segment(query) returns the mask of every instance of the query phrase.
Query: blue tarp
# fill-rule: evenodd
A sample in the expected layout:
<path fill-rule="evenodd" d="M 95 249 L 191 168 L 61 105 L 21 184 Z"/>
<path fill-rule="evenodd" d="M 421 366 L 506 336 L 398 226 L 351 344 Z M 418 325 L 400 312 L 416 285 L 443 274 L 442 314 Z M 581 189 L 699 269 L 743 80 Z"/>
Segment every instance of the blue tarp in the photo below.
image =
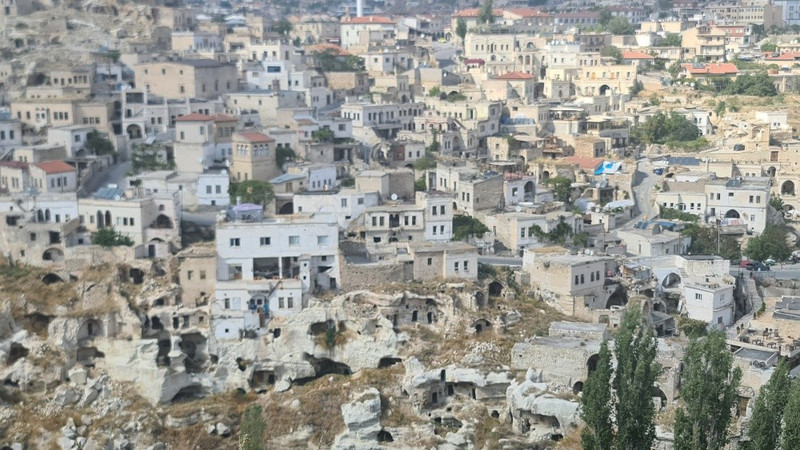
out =
<path fill-rule="evenodd" d="M 616 173 L 620 171 L 622 167 L 622 163 L 613 161 L 604 161 L 595 171 L 595 175 L 610 174 Z"/>

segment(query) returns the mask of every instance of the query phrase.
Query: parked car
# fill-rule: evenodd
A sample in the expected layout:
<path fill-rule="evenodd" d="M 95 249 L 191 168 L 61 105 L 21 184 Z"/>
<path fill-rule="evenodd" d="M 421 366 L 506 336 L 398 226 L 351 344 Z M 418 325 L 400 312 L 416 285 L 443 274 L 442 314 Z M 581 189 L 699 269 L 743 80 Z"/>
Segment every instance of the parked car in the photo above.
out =
<path fill-rule="evenodd" d="M 747 270 L 758 271 L 770 271 L 770 267 L 765 264 L 761 262 L 757 261 L 752 261 L 746 268 Z"/>
<path fill-rule="evenodd" d="M 770 258 L 767 258 L 763 263 L 768 266 L 770 267 L 776 264 L 776 262 L 774 259 Z"/>
<path fill-rule="evenodd" d="M 750 264 L 751 266 L 752 262 L 746 259 L 741 259 L 743 260 L 739 261 L 738 266 L 741 268 L 747 268 Z"/>
<path fill-rule="evenodd" d="M 662 176 L 664 172 L 664 168 L 657 168 L 653 170 L 653 173 L 660 176 L 661 174 Z"/>
<path fill-rule="evenodd" d="M 745 148 L 744 144 L 735 144 L 733 147 L 733 151 L 744 151 L 745 149 Z"/>

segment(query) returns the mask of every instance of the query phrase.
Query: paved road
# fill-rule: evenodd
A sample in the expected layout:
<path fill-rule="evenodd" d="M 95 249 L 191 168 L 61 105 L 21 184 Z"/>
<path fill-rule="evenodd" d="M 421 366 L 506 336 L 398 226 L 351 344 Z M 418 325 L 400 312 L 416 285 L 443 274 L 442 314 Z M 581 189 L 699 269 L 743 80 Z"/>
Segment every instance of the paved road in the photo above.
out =
<path fill-rule="evenodd" d="M 800 264 L 784 264 L 782 265 L 775 265 L 770 268 L 770 271 L 760 272 L 753 272 L 737 267 L 732 267 L 730 273 L 735 276 L 742 272 L 748 277 L 751 272 L 756 277 L 763 277 L 774 278 L 782 280 L 793 280 L 795 279 L 800 280 Z"/>
<path fill-rule="evenodd" d="M 479 256 L 477 262 L 490 265 L 501 266 L 511 266 L 522 267 L 522 258 L 511 257 L 495 256 Z"/>
<path fill-rule="evenodd" d="M 128 162 L 112 165 L 104 171 L 91 178 L 81 187 L 82 195 L 84 198 L 90 196 L 100 188 L 110 184 L 116 184 L 120 187 L 123 188 L 127 186 L 125 182 L 126 174 L 131 168 L 131 164 Z"/>
<path fill-rule="evenodd" d="M 634 177 L 633 188 L 634 199 L 636 204 L 636 213 L 629 223 L 634 223 L 645 218 L 649 219 L 655 217 L 655 210 L 653 207 L 654 186 L 661 181 L 661 177 L 652 173 L 653 167 L 647 159 L 642 159 L 637 162 L 637 169 Z"/>

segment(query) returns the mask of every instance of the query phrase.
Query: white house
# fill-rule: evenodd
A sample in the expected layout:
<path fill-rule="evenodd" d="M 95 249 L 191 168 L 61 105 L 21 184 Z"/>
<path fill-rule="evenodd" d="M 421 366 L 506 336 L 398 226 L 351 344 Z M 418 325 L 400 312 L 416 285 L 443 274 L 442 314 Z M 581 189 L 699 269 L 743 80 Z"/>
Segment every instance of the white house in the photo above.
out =
<path fill-rule="evenodd" d="M 295 194 L 293 198 L 294 213 L 319 213 L 330 214 L 335 218 L 340 229 L 345 229 L 368 208 L 380 205 L 380 196 L 378 192 L 363 192 L 350 188 L 342 188 L 328 191 L 302 191 Z"/>
<path fill-rule="evenodd" d="M 31 183 L 39 192 L 60 193 L 76 191 L 78 183 L 77 176 L 77 170 L 72 166 L 63 161 L 45 161 L 29 165 L 29 170 Z"/>
<path fill-rule="evenodd" d="M 689 318 L 706 322 L 711 326 L 723 329 L 733 324 L 734 314 L 734 285 L 725 282 L 720 278 L 706 278 L 684 282 L 685 309 L 688 314 Z"/>
<path fill-rule="evenodd" d="M 326 214 L 302 214 L 272 218 L 263 218 L 263 207 L 249 204 L 241 204 L 230 208 L 224 219 L 218 222 L 216 235 L 217 271 L 216 299 L 212 307 L 212 319 L 215 336 L 219 339 L 239 338 L 244 332 L 263 329 L 269 317 L 290 315 L 300 312 L 311 293 L 336 289 L 340 280 L 338 226 L 334 217 Z"/>
<path fill-rule="evenodd" d="M 7 119 L 0 119 L 0 156 L 2 156 L 6 151 L 11 150 L 22 145 L 22 131 L 21 122 L 17 120 Z"/>
<path fill-rule="evenodd" d="M 81 152 L 84 148 L 89 134 L 96 130 L 92 127 L 77 125 L 49 128 L 47 131 L 47 143 L 51 145 L 62 145 L 66 148 L 67 154 L 69 157 L 81 156 Z"/>
<path fill-rule="evenodd" d="M 224 170 L 208 170 L 198 176 L 197 183 L 197 205 L 224 206 L 228 206 L 230 202 L 230 197 L 228 192 L 229 188 L 230 180 L 228 173 Z"/>

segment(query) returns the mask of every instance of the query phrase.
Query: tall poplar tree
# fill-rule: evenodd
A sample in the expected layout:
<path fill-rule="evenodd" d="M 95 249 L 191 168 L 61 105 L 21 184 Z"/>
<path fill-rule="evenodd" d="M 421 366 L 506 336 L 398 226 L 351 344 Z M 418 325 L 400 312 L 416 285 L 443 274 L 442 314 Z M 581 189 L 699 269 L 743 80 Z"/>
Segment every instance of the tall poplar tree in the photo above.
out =
<path fill-rule="evenodd" d="M 780 450 L 793 450 L 800 449 L 800 378 L 796 378 L 792 383 L 787 404 L 783 414 L 784 424 L 784 430 L 781 437 Z"/>
<path fill-rule="evenodd" d="M 656 354 L 656 339 L 652 328 L 643 322 L 641 310 L 637 308 L 628 308 L 615 341 L 615 351 L 617 358 L 617 365 L 613 385 L 617 396 L 616 411 L 617 432 L 616 439 L 616 450 L 649 450 L 655 438 L 653 393 L 655 380 L 659 371 L 658 365 L 654 362 Z"/>
<path fill-rule="evenodd" d="M 783 416 L 788 400 L 789 392 L 791 388 L 791 380 L 788 375 L 788 364 L 783 358 L 778 365 L 767 383 L 762 386 L 756 399 L 748 431 L 749 443 L 748 448 L 755 450 L 760 449 L 777 449 L 779 445 Z"/>
<path fill-rule="evenodd" d="M 583 450 L 606 450 L 611 448 L 613 437 L 613 427 L 611 417 L 613 408 L 611 386 L 612 369 L 611 364 L 611 354 L 607 342 L 603 341 L 600 348 L 596 370 L 589 375 L 582 391 L 581 407 L 581 417 L 586 425 L 581 435 Z"/>
<path fill-rule="evenodd" d="M 683 361 L 684 368 L 681 378 L 681 396 L 686 404 L 676 412 L 675 429 L 675 450 L 721 450 L 728 440 L 727 429 L 731 421 L 732 411 L 737 399 L 737 390 L 742 374 L 738 367 L 732 370 L 732 355 L 727 346 L 724 333 L 716 330 L 705 337 L 691 340 Z"/>

